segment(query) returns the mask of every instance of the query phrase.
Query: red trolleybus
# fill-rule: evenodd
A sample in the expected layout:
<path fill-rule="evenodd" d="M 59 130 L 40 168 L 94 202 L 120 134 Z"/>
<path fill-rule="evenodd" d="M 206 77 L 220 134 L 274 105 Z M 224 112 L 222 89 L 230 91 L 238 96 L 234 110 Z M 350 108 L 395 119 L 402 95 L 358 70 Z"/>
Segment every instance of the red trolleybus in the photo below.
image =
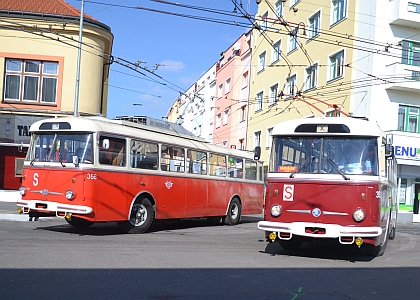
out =
<path fill-rule="evenodd" d="M 128 233 L 144 233 L 155 220 L 206 217 L 213 221 L 222 221 L 233 226 L 240 221 L 241 215 L 261 213 L 263 204 L 263 165 L 254 159 L 254 153 L 209 144 L 198 138 L 157 127 L 153 127 L 122 120 L 111 120 L 95 117 L 69 118 L 49 119 L 36 122 L 31 127 L 31 142 L 24 165 L 22 186 L 20 190 L 23 199 L 17 203 L 21 212 L 41 216 L 55 215 L 65 217 L 68 223 L 76 227 L 87 227 L 96 222 L 117 222 L 122 231 Z"/>
<path fill-rule="evenodd" d="M 258 228 L 265 231 L 268 242 L 279 242 L 283 249 L 296 250 L 305 242 L 326 239 L 337 239 L 341 244 L 356 245 L 369 255 L 377 256 L 383 254 L 388 240 L 395 238 L 397 209 L 396 196 L 397 167 L 392 146 L 392 136 L 385 136 L 376 123 L 361 119 L 329 117 L 325 118 L 302 119 L 283 122 L 274 127 L 272 134 L 273 140 L 268 169 L 266 195 L 264 207 L 264 221 L 258 222 Z"/>

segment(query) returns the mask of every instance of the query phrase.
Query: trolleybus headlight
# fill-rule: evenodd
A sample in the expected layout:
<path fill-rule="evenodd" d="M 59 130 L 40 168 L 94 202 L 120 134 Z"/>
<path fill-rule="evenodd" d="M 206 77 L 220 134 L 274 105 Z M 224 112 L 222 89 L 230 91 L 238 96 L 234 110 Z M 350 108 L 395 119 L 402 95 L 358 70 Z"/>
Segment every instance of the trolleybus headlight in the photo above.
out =
<path fill-rule="evenodd" d="M 26 188 L 23 186 L 22 185 L 19 189 L 19 194 L 22 196 L 26 195 Z"/>
<path fill-rule="evenodd" d="M 75 197 L 75 192 L 71 190 L 67 190 L 66 193 L 66 198 L 69 200 L 73 200 Z"/>
<path fill-rule="evenodd" d="M 272 204 L 271 210 L 271 214 L 273 217 L 277 217 L 281 215 L 282 211 L 282 209 L 281 205 L 275 204 L 273 206 Z"/>
<path fill-rule="evenodd" d="M 366 216 L 366 215 L 363 209 L 359 208 L 357 208 L 353 213 L 353 218 L 356 222 L 360 222 L 364 220 Z"/>

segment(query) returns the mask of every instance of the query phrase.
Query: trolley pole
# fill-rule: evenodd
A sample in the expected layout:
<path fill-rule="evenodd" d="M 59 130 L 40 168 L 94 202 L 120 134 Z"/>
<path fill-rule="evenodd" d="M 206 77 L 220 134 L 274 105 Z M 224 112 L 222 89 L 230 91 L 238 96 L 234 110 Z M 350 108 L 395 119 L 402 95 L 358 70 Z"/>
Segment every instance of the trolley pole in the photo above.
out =
<path fill-rule="evenodd" d="M 84 13 L 84 0 L 82 0 L 81 3 L 81 11 L 80 20 L 79 31 L 78 52 L 77 62 L 76 79 L 75 91 L 74 112 L 74 117 L 78 117 L 78 107 L 79 91 L 80 71 L 81 52 L 82 44 L 83 21 Z"/>

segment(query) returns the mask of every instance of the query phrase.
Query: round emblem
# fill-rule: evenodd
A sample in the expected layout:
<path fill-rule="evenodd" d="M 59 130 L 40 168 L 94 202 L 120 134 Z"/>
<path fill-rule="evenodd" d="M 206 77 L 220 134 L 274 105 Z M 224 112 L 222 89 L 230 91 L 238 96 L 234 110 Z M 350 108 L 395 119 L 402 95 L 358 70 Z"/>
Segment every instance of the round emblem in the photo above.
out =
<path fill-rule="evenodd" d="M 315 217 L 319 217 L 321 214 L 321 210 L 318 208 L 314 208 L 312 211 L 312 215 Z"/>
<path fill-rule="evenodd" d="M 42 192 L 42 194 L 43 196 L 47 196 L 48 194 L 49 193 L 47 189 L 43 189 Z"/>

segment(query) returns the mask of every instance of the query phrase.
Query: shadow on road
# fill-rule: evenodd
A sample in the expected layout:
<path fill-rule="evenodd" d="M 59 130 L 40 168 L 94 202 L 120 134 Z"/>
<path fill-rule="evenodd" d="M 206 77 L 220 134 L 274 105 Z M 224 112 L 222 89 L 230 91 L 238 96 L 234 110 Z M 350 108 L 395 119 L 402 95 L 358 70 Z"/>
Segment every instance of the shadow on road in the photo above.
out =
<path fill-rule="evenodd" d="M 268 243 L 263 253 L 275 256 L 277 255 L 282 256 L 288 256 L 299 257 L 314 258 L 330 260 L 337 260 L 351 262 L 366 262 L 371 261 L 375 257 L 364 255 L 364 252 L 355 245 L 343 245 L 334 240 L 325 240 L 321 241 L 309 242 L 303 243 L 299 250 L 286 250 L 281 247 L 278 242 Z"/>
<path fill-rule="evenodd" d="M 34 230 L 42 230 L 65 233 L 83 235 L 102 236 L 123 234 L 118 227 L 116 222 L 102 223 L 96 223 L 87 228 L 75 228 L 63 221 L 63 225 L 43 226 L 39 226 Z M 147 231 L 150 233 L 171 230 L 179 230 L 203 227 L 211 227 L 230 226 L 228 225 L 224 225 L 220 222 L 216 224 L 213 222 L 209 222 L 204 218 L 200 219 L 173 220 L 155 221 L 152 227 Z M 240 224 L 256 223 L 262 219 L 259 215 L 252 216 L 242 216 Z"/>

